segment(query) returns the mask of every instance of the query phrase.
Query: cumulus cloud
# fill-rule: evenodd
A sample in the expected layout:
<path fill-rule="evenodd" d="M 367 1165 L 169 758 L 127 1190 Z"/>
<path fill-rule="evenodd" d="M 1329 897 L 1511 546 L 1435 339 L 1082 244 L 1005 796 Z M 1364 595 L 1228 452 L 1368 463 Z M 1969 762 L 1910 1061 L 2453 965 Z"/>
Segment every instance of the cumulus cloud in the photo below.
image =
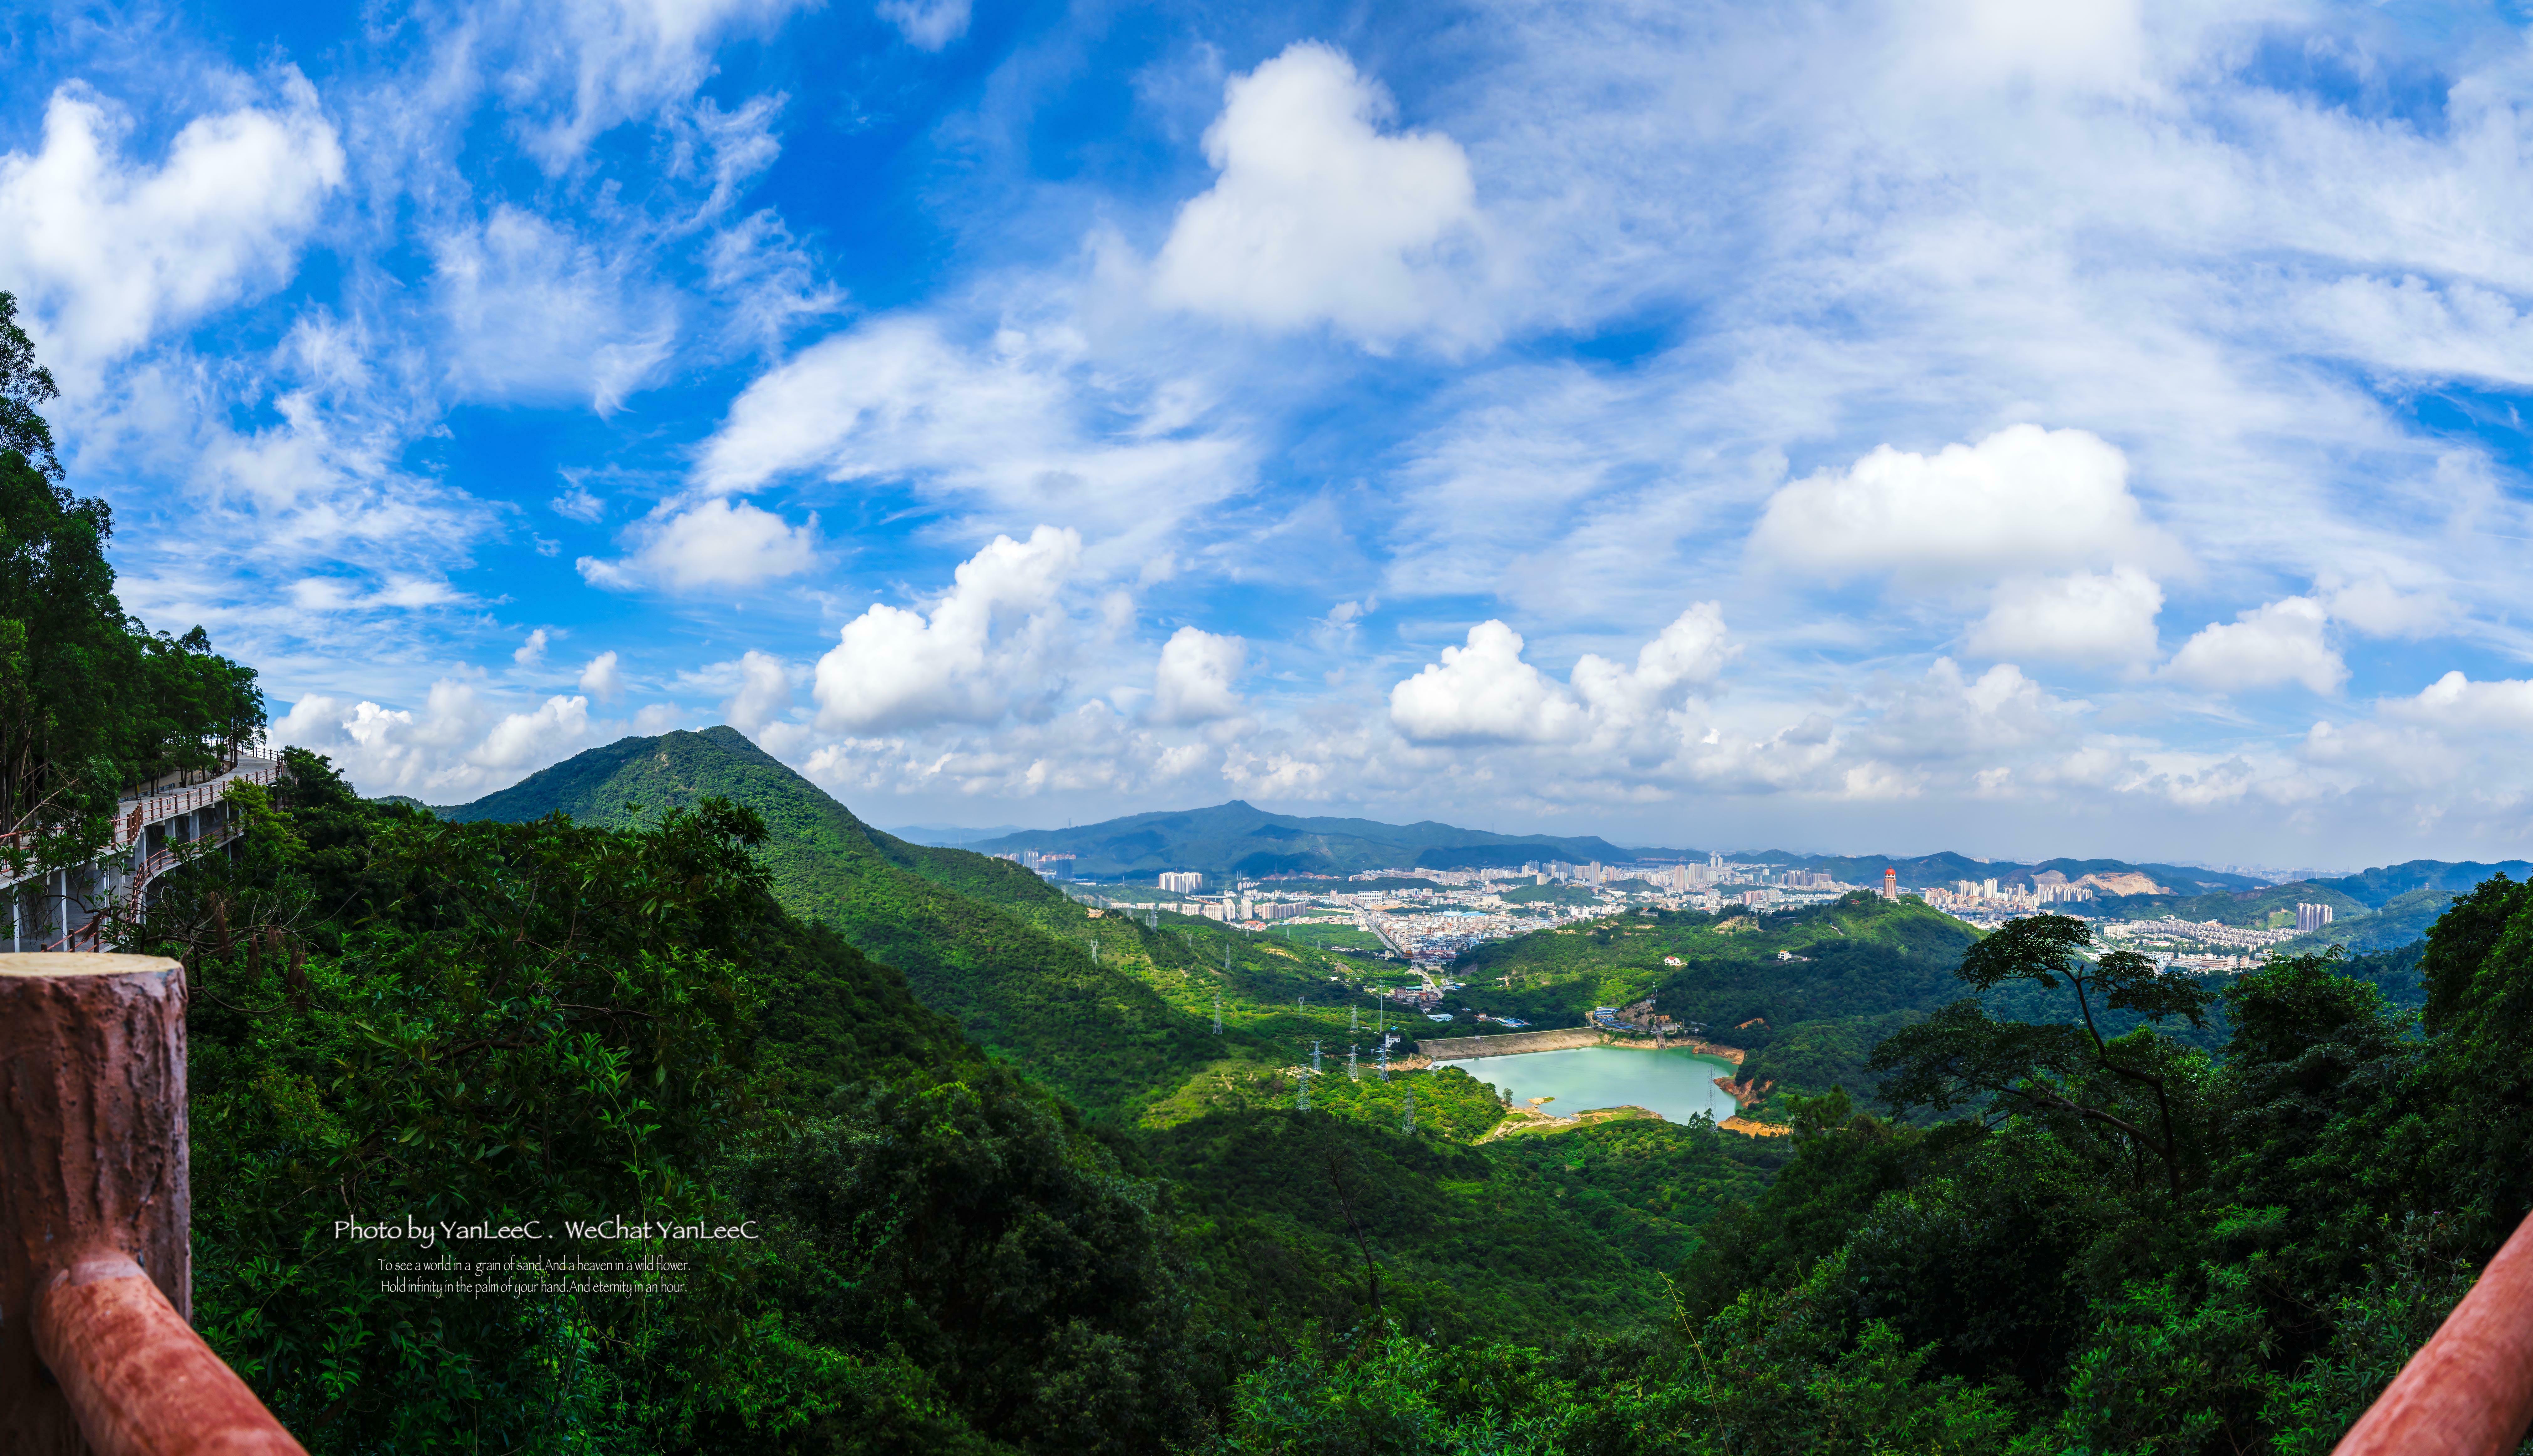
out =
<path fill-rule="evenodd" d="M 1241 710 L 1241 702 L 1232 685 L 1246 664 L 1247 645 L 1241 638 L 1210 633 L 1192 626 L 1183 626 L 1164 644 L 1156 668 L 1151 716 L 1157 723 L 1190 724 L 1230 717 Z"/>
<path fill-rule="evenodd" d="M 2150 558 L 2167 550 L 2128 487 L 2128 462 L 2122 451 L 2088 431 L 2018 424 L 1972 444 L 1950 444 L 1929 457 L 1883 444 L 1843 470 L 1823 470 L 1775 492 L 1751 537 L 1752 551 L 1795 571 L 1832 578 L 1887 572 L 1924 579 L 1940 573 L 2001 574 Z"/>
<path fill-rule="evenodd" d="M 310 84 L 294 70 L 284 73 L 277 106 L 247 107 L 191 121 L 178 131 L 156 168 L 125 156 L 121 145 L 132 124 L 118 108 L 83 85 L 60 87 L 46 103 L 40 150 L 0 154 L 0 275 L 36 322 L 55 369 L 92 369 L 138 349 L 163 330 L 286 282 L 327 196 L 344 181 L 345 153 Z"/>
<path fill-rule="evenodd" d="M 1464 332 L 1470 326 L 1463 265 L 1477 245 L 1479 218 L 1468 157 L 1450 137 L 1423 132 L 1384 133 L 1395 104 L 1339 50 L 1318 42 L 1300 42 L 1227 86 L 1224 109 L 1203 138 L 1206 155 L 1220 174 L 1212 188 L 1183 205 L 1151 270 L 1152 295 L 1164 305 L 1279 331 L 1326 324 L 1375 343 L 1431 328 Z"/>
<path fill-rule="evenodd" d="M 2466 733 L 2520 734 L 2533 729 L 2533 681 L 2506 679 L 2475 681 L 2459 670 L 2450 671 L 2410 699 L 2387 699 L 2379 704 L 2379 716 L 2389 720 L 2430 726 L 2442 730 Z"/>
<path fill-rule="evenodd" d="M 910 43 L 922 50 L 937 51 L 966 32 L 971 19 L 971 0 L 881 0 L 875 13 L 897 27 Z"/>
<path fill-rule="evenodd" d="M 1040 525 L 1025 543 L 1000 535 L 956 570 L 953 586 L 928 612 L 876 604 L 841 629 L 839 643 L 818 661 L 814 677 L 817 728 L 826 731 L 868 732 L 946 723 L 989 723 L 1046 700 L 1068 632 L 1058 596 L 1080 563 L 1083 548 L 1079 532 Z"/>
<path fill-rule="evenodd" d="M 612 701 L 622 694 L 624 685 L 619 670 L 618 652 L 611 650 L 599 654 L 586 665 L 579 676 L 578 685 L 583 693 L 603 701 Z"/>
<path fill-rule="evenodd" d="M 2164 600 L 2159 584 L 2140 570 L 2121 566 L 2108 573 L 2077 572 L 2059 576 L 2016 579 L 1999 585 L 1989 613 L 1972 628 L 1968 644 L 1970 652 L 1987 658 L 2022 658 L 2083 663 L 2127 664 L 2150 660 L 2157 652 L 2156 616 Z"/>
<path fill-rule="evenodd" d="M 1708 601 L 1691 607 L 1640 650 L 1631 669 L 1588 653 L 1578 660 L 1570 678 L 1575 694 L 1603 722 L 1635 722 L 1647 720 L 1671 704 L 1681 687 L 1711 684 L 1738 649 L 1728 644 L 1720 604 Z"/>
<path fill-rule="evenodd" d="M 2327 577 L 2319 584 L 2331 620 L 2370 636 L 2416 639 L 2436 634 L 2452 623 L 2458 614 L 2452 603 L 2438 591 L 2402 591 L 2380 573 L 2361 580 L 2343 583 Z"/>
<path fill-rule="evenodd" d="M 2243 612 L 2234 623 L 2212 623 L 2186 641 L 2164 670 L 2167 674 L 2186 683 L 2220 692 L 2251 690 L 2295 682 L 2318 694 L 2333 694 L 2349 674 L 2342 659 L 2325 638 L 2328 614 L 2321 603 L 2298 595 Z"/>
<path fill-rule="evenodd" d="M 660 367 L 677 336 L 675 304 L 645 281 L 637 258 L 608 255 L 536 214 L 502 204 L 478 227 L 443 235 L 436 244 L 433 289 L 447 329 L 449 379 L 463 397 L 531 400 L 585 396 L 600 414 L 612 413 Z M 576 488 L 555 507 L 576 517 L 595 502 Z"/>
<path fill-rule="evenodd" d="M 1593 732 L 1623 732 L 1657 720 L 1689 687 L 1712 682 L 1732 655 L 1718 604 L 1705 602 L 1689 609 L 1640 650 L 1632 668 L 1588 654 L 1578 660 L 1567 684 L 1559 684 L 1523 659 L 1524 638 L 1498 619 L 1473 625 L 1463 646 L 1443 648 L 1440 660 L 1394 685 L 1389 696 L 1389 720 L 1404 737 L 1416 743 L 1551 743 L 1572 740 Z"/>
<path fill-rule="evenodd" d="M 514 664 L 524 667 L 534 665 L 542 661 L 549 644 L 549 635 L 546 629 L 539 628 L 532 631 L 513 655 Z"/>
<path fill-rule="evenodd" d="M 781 659 L 753 650 L 746 652 L 736 666 L 741 686 L 721 707 L 726 722 L 752 737 L 785 716 L 793 706 L 793 694 L 788 670 Z"/>
<path fill-rule="evenodd" d="M 1464 646 L 1443 648 L 1440 660 L 1394 685 L 1389 696 L 1390 720 L 1404 736 L 1418 743 L 1544 743 L 1575 736 L 1586 717 L 1561 687 L 1521 657 L 1525 640 L 1503 622 L 1491 619 L 1470 627 Z"/>
<path fill-rule="evenodd" d="M 644 523 L 630 533 L 635 550 L 619 562 L 584 556 L 575 565 L 586 580 L 603 588 L 625 590 L 655 584 L 679 592 L 710 588 L 754 587 L 803 572 L 815 564 L 815 516 L 796 528 L 776 514 L 747 503 L 715 498 Z"/>
<path fill-rule="evenodd" d="M 318 694 L 305 695 L 271 725 L 267 734 L 273 743 L 306 747 L 330 756 L 363 793 L 403 793 L 444 803 L 501 786 L 585 747 L 594 733 L 585 696 L 552 696 L 529 710 L 503 712 L 467 683 L 442 678 L 432 685 L 421 710 L 385 708 L 375 702 Z"/>

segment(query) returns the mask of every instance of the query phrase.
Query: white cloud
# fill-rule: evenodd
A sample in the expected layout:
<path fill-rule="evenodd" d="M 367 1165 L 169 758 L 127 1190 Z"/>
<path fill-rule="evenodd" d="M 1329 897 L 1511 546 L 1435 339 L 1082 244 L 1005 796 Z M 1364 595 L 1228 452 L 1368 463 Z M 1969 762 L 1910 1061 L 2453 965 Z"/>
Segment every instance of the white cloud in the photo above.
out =
<path fill-rule="evenodd" d="M 2435 635 L 2451 625 L 2458 614 L 2452 603 L 2438 591 L 2403 592 L 2380 573 L 2365 579 L 2343 584 L 2327 577 L 2319 584 L 2332 620 L 2371 636 L 2416 639 Z"/>
<path fill-rule="evenodd" d="M 642 262 L 632 255 L 608 256 L 538 215 L 501 204 L 480 227 L 442 236 L 434 247 L 433 290 L 448 329 L 447 366 L 450 381 L 465 397 L 500 400 L 585 397 L 601 415 L 613 413 L 626 396 L 651 379 L 669 353 L 678 330 L 674 301 L 642 280 Z"/>
<path fill-rule="evenodd" d="M 938 51 L 967 31 L 971 17 L 971 0 L 881 0 L 875 13 L 899 29 L 911 44 L 927 51 Z"/>
<path fill-rule="evenodd" d="M 578 685 L 583 693 L 603 701 L 612 701 L 623 693 L 624 685 L 619 670 L 618 653 L 612 650 L 599 654 L 590 661 L 579 675 Z"/>
<path fill-rule="evenodd" d="M 1376 343 L 1432 328 L 1463 336 L 1478 330 L 1462 266 L 1477 247 L 1479 218 L 1468 157 L 1450 137 L 1430 133 L 1385 134 L 1379 129 L 1396 110 L 1384 89 L 1359 74 L 1344 53 L 1318 42 L 1300 42 L 1227 86 L 1224 109 L 1203 138 L 1206 154 L 1220 175 L 1211 189 L 1184 204 L 1152 267 L 1151 292 L 1162 304 L 1280 331 L 1325 323 Z"/>
<path fill-rule="evenodd" d="M 794 700 L 787 666 L 778 658 L 753 650 L 746 652 L 736 666 L 741 687 L 721 706 L 725 722 L 753 738 L 789 712 Z"/>
<path fill-rule="evenodd" d="M 586 698 L 554 696 L 531 712 L 507 714 L 494 726 L 468 759 L 480 767 L 495 770 L 534 769 L 555 761 L 587 739 L 590 726 Z"/>
<path fill-rule="evenodd" d="M 1443 648 L 1440 663 L 1426 665 L 1418 673 L 1395 684 L 1388 697 L 1391 723 L 1410 740 L 1419 743 L 1544 743 L 1568 739 L 1583 729 L 1587 715 L 1560 686 L 1521 657 L 1524 639 L 1502 622 L 1490 619 L 1469 628 L 1465 646 Z"/>
<path fill-rule="evenodd" d="M 1192 724 L 1229 717 L 1241 711 L 1241 700 L 1231 686 L 1246 665 L 1247 645 L 1241 638 L 1210 633 L 1192 626 L 1183 626 L 1164 644 L 1156 666 L 1151 714 L 1154 721 L 1167 724 Z"/>
<path fill-rule="evenodd" d="M 805 571 L 815 563 L 815 517 L 797 527 L 752 504 L 715 498 L 644 523 L 629 534 L 636 549 L 623 560 L 614 562 L 583 556 L 575 564 L 585 579 L 598 586 L 621 591 L 653 583 L 680 592 L 709 588 L 755 587 Z"/>
<path fill-rule="evenodd" d="M 2008 573 L 2091 564 L 2161 554 L 2163 548 L 2129 489 L 2126 455 L 2090 432 L 2017 425 L 1986 437 L 1973 445 L 1950 444 L 1930 457 L 1882 444 L 1845 470 L 1823 471 L 1788 485 L 1773 495 L 1751 538 L 1754 552 L 1796 570 L 1832 578 L 1887 571 L 1922 578 L 1938 573 Z"/>
<path fill-rule="evenodd" d="M 2451 670 L 2412 698 L 2384 700 L 2377 709 L 2382 718 L 2425 726 L 2447 734 L 2482 733 L 2519 735 L 2533 729 L 2533 681 L 2510 679 L 2472 681 L 2464 672 Z"/>
<path fill-rule="evenodd" d="M 819 660 L 815 673 L 816 727 L 825 731 L 869 732 L 943 723 L 990 723 L 1048 697 L 1068 627 L 1057 598 L 1082 557 L 1082 539 L 1076 530 L 1038 526 L 1025 543 L 1000 535 L 956 570 L 954 585 L 927 612 L 878 603 L 842 628 L 839 643 Z"/>
<path fill-rule="evenodd" d="M 1191 432 L 1173 410 L 1184 394 L 1081 371 L 1080 341 L 1057 331 L 1042 337 L 1005 328 L 980 352 L 954 347 L 931 318 L 894 317 L 871 320 L 818 342 L 757 379 L 739 396 L 703 451 L 694 474 L 698 488 L 715 493 L 749 492 L 785 476 L 814 471 L 831 481 L 904 482 L 960 497 L 1004 519 L 1059 516 L 1102 529 L 1102 539 L 1127 546 L 1148 541 L 1245 483 L 1246 448 L 1228 437 Z"/>
<path fill-rule="evenodd" d="M 1559 743 L 1591 736 L 1601 745 L 1660 724 L 1680 705 L 1685 689 L 1710 684 L 1738 649 L 1728 644 L 1720 606 L 1711 602 L 1693 605 L 1639 650 L 1632 668 L 1588 653 L 1578 659 L 1566 685 L 1560 685 L 1522 658 L 1523 638 L 1498 619 L 1471 627 L 1465 646 L 1443 648 L 1441 661 L 1394 684 L 1389 697 L 1389 721 L 1409 741 L 1422 744 Z"/>
<path fill-rule="evenodd" d="M 2327 612 L 2321 603 L 2299 595 L 2240 612 L 2235 623 L 2212 623 L 2189 639 L 2163 670 L 2183 682 L 2221 692 L 2249 690 L 2295 682 L 2318 694 L 2334 693 L 2349 674 L 2340 655 L 2326 641 Z"/>
<path fill-rule="evenodd" d="M 88 372 L 140 348 L 162 331 L 286 282 L 326 198 L 345 178 L 345 154 L 309 83 L 293 69 L 284 73 L 278 107 L 247 107 L 191 121 L 177 133 L 156 169 L 124 157 L 119 146 L 132 124 L 112 103 L 77 83 L 55 89 L 46 107 L 40 150 L 0 154 L 0 274 L 33 320 L 54 369 Z"/>
<path fill-rule="evenodd" d="M 574 480 L 563 495 L 554 497 L 549 506 L 557 513 L 584 523 L 595 523 L 604 515 L 606 507 L 604 499 L 589 492 L 584 484 Z"/>
<path fill-rule="evenodd" d="M 503 786 L 587 746 L 595 729 L 584 697 L 550 697 L 531 709 L 503 713 L 467 684 L 442 678 L 432 685 L 420 712 L 322 694 L 304 695 L 270 726 L 269 741 L 324 752 L 364 794 L 403 793 L 441 804 L 455 801 Z"/>
<path fill-rule="evenodd" d="M 577 164 L 595 137 L 622 122 L 644 118 L 693 93 L 713 73 L 712 51 L 725 37 L 741 32 L 768 33 L 806 0 L 559 0 L 552 4 L 519 5 L 506 18 L 518 30 L 516 58 L 501 80 L 514 106 L 531 118 L 522 131 L 525 147 L 553 174 Z"/>
<path fill-rule="evenodd" d="M 1997 587 L 1990 612 L 1972 628 L 1968 644 L 1970 652 L 1987 658 L 2023 658 L 2084 663 L 2127 664 L 2151 660 L 2157 652 L 2156 616 L 2164 601 L 2160 586 L 2144 572 L 2125 566 L 2104 574 L 2078 572 L 2061 576 L 2012 579 Z"/>
<path fill-rule="evenodd" d="M 542 661 L 549 644 L 549 635 L 546 629 L 539 628 L 534 630 L 513 654 L 514 663 L 523 667 L 534 665 Z"/>
<path fill-rule="evenodd" d="M 1632 670 L 1587 653 L 1578 660 L 1570 677 L 1573 690 L 1599 721 L 1628 726 L 1653 720 L 1675 703 L 1681 687 L 1711 684 L 1739 648 L 1728 645 L 1720 604 L 1709 602 L 1693 605 L 1640 650 Z"/>

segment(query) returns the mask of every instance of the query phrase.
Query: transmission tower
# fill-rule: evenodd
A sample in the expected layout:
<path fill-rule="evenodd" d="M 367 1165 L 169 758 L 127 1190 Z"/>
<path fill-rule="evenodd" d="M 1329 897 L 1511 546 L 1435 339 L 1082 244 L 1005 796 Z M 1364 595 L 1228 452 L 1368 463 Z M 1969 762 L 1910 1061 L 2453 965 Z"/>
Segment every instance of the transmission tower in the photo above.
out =
<path fill-rule="evenodd" d="M 1358 1053 L 1359 1049 L 1355 1044 L 1350 1044 L 1349 1051 L 1349 1081 L 1359 1080 L 1359 1068 Z"/>
<path fill-rule="evenodd" d="M 1213 1017 L 1213 1031 L 1218 1036 L 1222 1031 L 1221 1009 L 1221 997 L 1218 989 L 1214 996 Z"/>
<path fill-rule="evenodd" d="M 1416 1130 L 1416 1119 L 1415 1100 L 1411 1089 L 1406 1095 L 1402 1127 L 1402 1132 L 1412 1135 Z"/>

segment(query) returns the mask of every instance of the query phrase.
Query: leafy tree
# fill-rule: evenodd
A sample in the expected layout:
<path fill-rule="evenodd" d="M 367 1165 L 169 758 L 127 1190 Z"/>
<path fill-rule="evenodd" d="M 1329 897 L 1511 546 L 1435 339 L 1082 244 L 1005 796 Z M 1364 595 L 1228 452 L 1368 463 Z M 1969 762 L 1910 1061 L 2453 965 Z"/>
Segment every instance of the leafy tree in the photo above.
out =
<path fill-rule="evenodd" d="M 2076 917 L 2047 914 L 2018 918 L 1975 944 L 1965 954 L 1958 974 L 1966 984 L 1982 993 L 2014 980 L 2070 992 L 2080 1023 L 2047 1025 L 1996 1020 L 1975 999 L 1964 998 L 1887 1039 L 1877 1048 L 1870 1070 L 1897 1074 L 1882 1088 L 1883 1099 L 1899 1110 L 1922 1105 L 1941 1111 L 1980 1099 L 2077 1119 L 2108 1129 L 2161 1162 L 2172 1197 L 2181 1197 L 2187 1152 L 2174 1111 L 2176 1069 L 2169 1045 L 2148 1031 L 2106 1040 L 2097 1021 L 2094 1002 L 2156 1021 L 2176 1016 L 2201 1026 L 2213 994 L 2191 977 L 2160 974 L 2149 957 L 2118 950 L 2089 961 L 2091 928 Z M 2103 1083 L 2106 1078 L 2145 1095 L 2144 1109 Z"/>
<path fill-rule="evenodd" d="M 61 485 L 47 426 L 31 407 L 54 393 L 50 376 L 32 363 L 31 346 L 11 319 L 15 301 L 0 293 L 0 861 L 13 873 L 84 862 L 110 839 L 118 792 L 134 784 L 171 771 L 210 769 L 260 734 L 266 717 L 254 671 L 213 654 L 200 626 L 180 638 L 154 633 L 122 611 L 103 550 L 112 532 L 111 512 L 102 499 L 76 496 Z"/>
<path fill-rule="evenodd" d="M 59 390 L 48 370 L 35 363 L 33 343 L 16 320 L 17 300 L 12 294 L 0 290 L 0 451 L 17 451 L 45 479 L 58 482 L 62 475 L 49 426 L 37 408 L 58 396 Z"/>

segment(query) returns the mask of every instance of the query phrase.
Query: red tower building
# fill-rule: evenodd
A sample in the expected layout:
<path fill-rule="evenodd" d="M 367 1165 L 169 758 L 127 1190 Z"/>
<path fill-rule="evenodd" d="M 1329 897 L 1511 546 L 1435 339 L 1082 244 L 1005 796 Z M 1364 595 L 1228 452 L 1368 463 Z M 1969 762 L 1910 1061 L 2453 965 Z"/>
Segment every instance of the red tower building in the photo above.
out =
<path fill-rule="evenodd" d="M 1896 868 L 1886 866 L 1881 892 L 1882 897 L 1887 901 L 1895 901 L 1899 898 L 1897 883 Z"/>

